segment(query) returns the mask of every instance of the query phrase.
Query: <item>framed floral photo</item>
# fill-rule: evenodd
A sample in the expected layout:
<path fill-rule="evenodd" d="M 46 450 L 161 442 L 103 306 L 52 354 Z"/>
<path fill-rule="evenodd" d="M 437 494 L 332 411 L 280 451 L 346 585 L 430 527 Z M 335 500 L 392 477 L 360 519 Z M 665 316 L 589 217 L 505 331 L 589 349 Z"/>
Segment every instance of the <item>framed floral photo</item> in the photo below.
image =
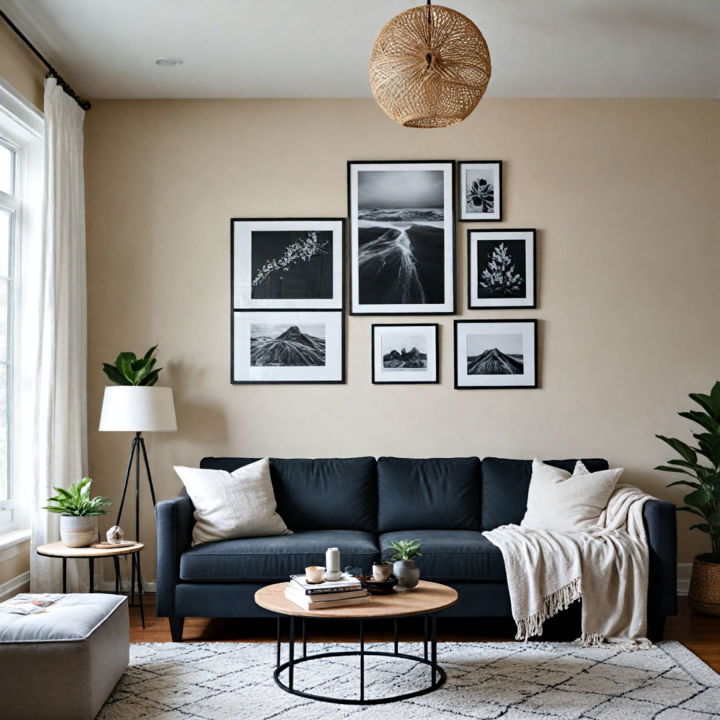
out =
<path fill-rule="evenodd" d="M 469 309 L 484 308 L 514 308 L 521 307 L 536 308 L 536 231 L 532 229 L 515 229 L 511 230 L 468 230 L 468 305 Z"/>
<path fill-rule="evenodd" d="M 439 347 L 438 324 L 372 324 L 372 384 L 414 384 L 439 382 L 438 369 Z"/>
<path fill-rule="evenodd" d="M 502 161 L 466 161 L 459 163 L 460 211 L 460 220 L 467 221 L 502 221 Z"/>
<path fill-rule="evenodd" d="M 343 250 L 344 220 L 333 218 L 307 219 L 251 219 L 233 218 L 231 224 L 232 310 L 339 310 L 343 308 Z"/>

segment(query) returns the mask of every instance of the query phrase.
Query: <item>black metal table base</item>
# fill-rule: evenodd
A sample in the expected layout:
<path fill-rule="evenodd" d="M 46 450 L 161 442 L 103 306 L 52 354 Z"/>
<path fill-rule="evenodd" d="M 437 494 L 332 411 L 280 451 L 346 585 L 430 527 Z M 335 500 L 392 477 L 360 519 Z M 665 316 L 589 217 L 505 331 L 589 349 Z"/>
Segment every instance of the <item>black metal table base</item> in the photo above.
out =
<path fill-rule="evenodd" d="M 275 683 L 283 690 L 294 695 L 318 701 L 340 704 L 355 705 L 373 705 L 400 701 L 420 696 L 431 692 L 441 687 L 447 681 L 447 675 L 437 661 L 437 620 L 435 615 L 425 616 L 423 643 L 423 657 L 399 652 L 398 619 L 393 619 L 394 627 L 393 652 L 365 650 L 365 620 L 359 620 L 359 650 L 307 654 L 307 629 L 308 619 L 290 616 L 290 622 L 288 642 L 288 662 L 282 662 L 282 637 L 281 616 L 277 615 L 276 668 L 273 675 Z M 316 694 L 299 690 L 294 687 L 294 669 L 298 664 L 334 657 L 359 657 L 359 698 L 341 698 Z M 430 683 L 419 689 L 393 696 L 365 698 L 365 658 L 378 656 L 396 658 L 426 665 L 430 668 Z M 295 658 L 296 632 L 296 620 L 301 620 L 302 644 L 302 656 Z M 287 683 L 280 677 L 287 670 Z"/>

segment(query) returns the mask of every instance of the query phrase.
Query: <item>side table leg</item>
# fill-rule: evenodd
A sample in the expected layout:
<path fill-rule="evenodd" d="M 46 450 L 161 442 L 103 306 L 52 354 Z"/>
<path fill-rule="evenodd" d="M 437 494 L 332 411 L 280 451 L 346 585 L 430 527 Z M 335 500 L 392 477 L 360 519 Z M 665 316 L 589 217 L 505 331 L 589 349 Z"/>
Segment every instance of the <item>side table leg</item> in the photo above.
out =
<path fill-rule="evenodd" d="M 430 620 L 431 626 L 431 651 L 432 685 L 434 686 L 436 682 L 437 668 L 437 618 L 433 614 Z"/>
<path fill-rule="evenodd" d="M 114 563 L 115 577 L 115 594 L 120 594 L 121 581 L 120 578 L 120 561 L 119 556 L 115 555 L 113 558 Z"/>
<path fill-rule="evenodd" d="M 394 652 L 397 656 L 399 649 L 399 640 L 398 623 L 398 619 L 394 617 L 393 621 L 394 627 Z"/>
<path fill-rule="evenodd" d="M 302 657 L 306 659 L 307 653 L 307 640 L 306 623 L 306 619 L 304 616 L 302 619 Z"/>
<path fill-rule="evenodd" d="M 281 615 L 277 613 L 276 628 L 276 669 L 280 666 L 281 662 Z"/>
<path fill-rule="evenodd" d="M 94 558 L 90 556 L 89 561 L 89 592 L 92 593 L 94 592 Z"/>
<path fill-rule="evenodd" d="M 143 602 L 143 587 L 141 574 L 140 570 L 140 566 L 139 553 L 134 553 L 133 558 L 135 559 L 137 576 L 137 582 L 138 600 L 140 609 L 142 629 L 145 629 L 144 609 Z"/>
<path fill-rule="evenodd" d="M 64 556 L 62 559 L 62 576 L 63 590 L 63 594 L 67 594 L 67 560 Z"/>
<path fill-rule="evenodd" d="M 294 656 L 296 636 L 296 627 L 295 625 L 296 621 L 295 616 L 290 616 L 289 648 L 288 684 L 289 689 L 293 689 L 294 673 Z"/>
<path fill-rule="evenodd" d="M 364 702 L 365 663 L 365 645 L 364 626 L 364 622 L 361 618 L 359 632 L 360 640 L 360 701 Z"/>
<path fill-rule="evenodd" d="M 424 618 L 424 631 L 423 640 L 424 660 L 428 661 L 428 649 L 429 623 L 429 619 L 427 615 Z"/>

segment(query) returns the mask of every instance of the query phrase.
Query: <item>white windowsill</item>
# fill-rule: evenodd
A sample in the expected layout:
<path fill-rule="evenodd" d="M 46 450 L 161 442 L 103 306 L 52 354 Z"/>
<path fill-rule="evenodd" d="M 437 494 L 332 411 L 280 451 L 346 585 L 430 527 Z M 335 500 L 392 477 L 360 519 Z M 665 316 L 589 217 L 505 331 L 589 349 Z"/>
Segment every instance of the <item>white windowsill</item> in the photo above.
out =
<path fill-rule="evenodd" d="M 3 533 L 0 533 L 0 553 L 12 548 L 29 540 L 31 535 L 29 527 L 24 529 L 14 530 Z"/>

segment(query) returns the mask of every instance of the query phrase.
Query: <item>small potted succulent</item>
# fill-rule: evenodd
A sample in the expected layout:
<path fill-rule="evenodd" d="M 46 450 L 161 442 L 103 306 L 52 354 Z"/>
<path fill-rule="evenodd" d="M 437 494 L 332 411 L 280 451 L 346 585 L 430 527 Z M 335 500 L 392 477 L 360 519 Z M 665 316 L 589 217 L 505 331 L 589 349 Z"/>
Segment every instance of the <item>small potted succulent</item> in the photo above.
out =
<path fill-rule="evenodd" d="M 683 476 L 667 486 L 684 485 L 691 490 L 683 497 L 684 505 L 677 509 L 695 516 L 691 530 L 695 529 L 709 536 L 711 552 L 696 555 L 693 565 L 688 598 L 690 607 L 697 612 L 720 616 L 720 382 L 715 382 L 710 394 L 692 393 L 688 397 L 703 409 L 677 413 L 701 427 L 691 434 L 696 443 L 693 447 L 680 439 L 656 435 L 677 453 L 678 457 L 669 460 L 667 464 L 655 469 Z"/>
<path fill-rule="evenodd" d="M 411 540 L 390 541 L 391 550 L 394 551 L 391 558 L 394 562 L 393 567 L 393 573 L 397 579 L 397 583 L 396 588 L 400 590 L 410 590 L 416 587 L 419 581 L 420 573 L 419 568 L 415 565 L 414 558 L 421 557 L 422 553 L 420 552 L 421 542 L 418 538 Z"/>
<path fill-rule="evenodd" d="M 43 508 L 49 511 L 60 514 L 60 537 L 62 542 L 69 547 L 85 547 L 96 541 L 98 535 L 97 522 L 97 516 L 107 514 L 109 506 L 113 503 L 110 499 L 100 496 L 90 497 L 91 478 L 87 477 L 65 489 L 55 486 L 56 495 L 47 499 L 48 505 Z"/>

